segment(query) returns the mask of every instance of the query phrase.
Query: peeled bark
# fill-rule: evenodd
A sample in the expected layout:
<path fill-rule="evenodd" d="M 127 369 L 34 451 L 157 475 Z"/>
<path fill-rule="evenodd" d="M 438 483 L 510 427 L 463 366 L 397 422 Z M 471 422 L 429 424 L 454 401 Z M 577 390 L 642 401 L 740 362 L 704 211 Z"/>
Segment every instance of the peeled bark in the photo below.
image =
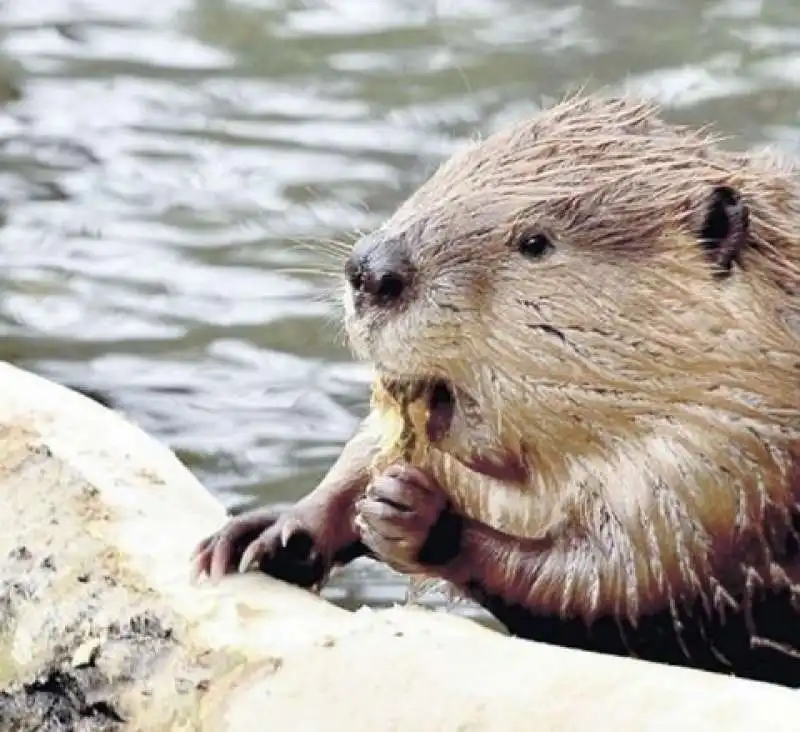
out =
<path fill-rule="evenodd" d="M 682 669 L 597 655 L 508 638 L 460 617 L 410 608 L 347 613 L 314 595 L 257 574 L 227 578 L 219 587 L 190 584 L 188 558 L 194 544 L 225 521 L 225 510 L 170 453 L 114 412 L 64 388 L 0 362 L 0 730 L 169 730 L 222 732 L 287 729 L 319 732 L 497 730 L 661 729 L 789 732 L 800 725 L 800 696 L 783 688 Z"/>

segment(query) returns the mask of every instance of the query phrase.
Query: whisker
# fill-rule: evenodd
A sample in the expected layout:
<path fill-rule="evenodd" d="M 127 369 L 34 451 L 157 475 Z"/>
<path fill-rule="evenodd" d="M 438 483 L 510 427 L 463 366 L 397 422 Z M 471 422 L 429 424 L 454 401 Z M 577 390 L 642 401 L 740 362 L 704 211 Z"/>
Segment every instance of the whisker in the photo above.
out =
<path fill-rule="evenodd" d="M 285 267 L 279 266 L 274 268 L 274 271 L 280 274 L 295 274 L 328 277 L 336 277 L 340 274 L 337 270 L 336 272 L 319 268 L 309 267 Z"/>
<path fill-rule="evenodd" d="M 317 301 L 339 306 L 341 302 L 341 283 L 337 283 L 326 286 L 321 286 L 314 294 L 313 298 Z"/>
<path fill-rule="evenodd" d="M 307 237 L 303 239 L 289 239 L 289 249 L 296 249 L 311 252 L 315 254 L 322 254 L 330 256 L 342 256 L 347 254 L 352 247 L 352 243 L 342 239 Z"/>

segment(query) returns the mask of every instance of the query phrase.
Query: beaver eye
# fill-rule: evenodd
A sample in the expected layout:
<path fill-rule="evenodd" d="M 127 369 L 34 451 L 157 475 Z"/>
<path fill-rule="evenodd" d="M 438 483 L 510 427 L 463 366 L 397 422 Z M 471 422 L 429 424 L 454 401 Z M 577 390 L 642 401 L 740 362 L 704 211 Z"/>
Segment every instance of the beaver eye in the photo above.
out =
<path fill-rule="evenodd" d="M 538 233 L 524 236 L 519 241 L 517 247 L 519 252 L 524 256 L 533 259 L 537 259 L 541 258 L 553 250 L 554 246 L 549 238 L 545 234 Z"/>

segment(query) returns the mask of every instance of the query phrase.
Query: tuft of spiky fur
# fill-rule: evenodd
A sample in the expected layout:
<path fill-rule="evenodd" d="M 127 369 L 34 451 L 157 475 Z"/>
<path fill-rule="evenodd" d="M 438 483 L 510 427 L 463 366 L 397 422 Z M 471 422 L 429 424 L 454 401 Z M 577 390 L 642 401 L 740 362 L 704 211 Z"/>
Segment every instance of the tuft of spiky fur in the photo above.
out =
<path fill-rule="evenodd" d="M 520 539 L 552 538 L 552 548 L 533 569 L 520 573 L 521 555 L 506 557 L 507 584 L 515 602 L 586 623 L 607 614 L 636 623 L 639 617 L 699 599 L 717 610 L 744 603 L 756 585 L 782 588 L 800 599 L 791 545 L 800 496 L 800 482 L 793 475 L 800 420 L 797 286 L 800 272 L 800 188 L 793 165 L 770 155 L 726 151 L 713 133 L 666 124 L 654 104 L 629 98 L 577 95 L 482 141 L 473 142 L 442 165 L 375 235 L 406 245 L 417 275 L 401 308 L 359 313 L 345 300 L 347 332 L 356 355 L 372 362 L 379 374 L 418 379 L 444 378 L 461 394 L 450 436 L 420 459 L 463 514 Z M 750 212 L 748 244 L 729 277 L 719 278 L 699 238 L 712 191 L 721 185 L 737 190 Z M 471 472 L 458 460 L 499 449 L 525 455 L 532 470 L 526 485 L 511 485 Z M 556 246 L 543 260 L 529 261 L 517 249 L 521 237 L 543 232 Z"/>

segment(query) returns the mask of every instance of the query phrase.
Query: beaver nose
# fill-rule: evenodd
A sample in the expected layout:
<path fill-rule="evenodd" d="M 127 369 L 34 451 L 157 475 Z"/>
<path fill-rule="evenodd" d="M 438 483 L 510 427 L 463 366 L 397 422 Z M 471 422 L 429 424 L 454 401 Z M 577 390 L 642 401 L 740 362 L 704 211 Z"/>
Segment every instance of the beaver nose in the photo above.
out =
<path fill-rule="evenodd" d="M 345 275 L 354 292 L 362 301 L 366 297 L 372 304 L 384 307 L 392 305 L 399 301 L 410 285 L 413 277 L 413 268 L 406 245 L 400 241 L 383 239 L 369 235 L 355 244 L 345 264 Z"/>

